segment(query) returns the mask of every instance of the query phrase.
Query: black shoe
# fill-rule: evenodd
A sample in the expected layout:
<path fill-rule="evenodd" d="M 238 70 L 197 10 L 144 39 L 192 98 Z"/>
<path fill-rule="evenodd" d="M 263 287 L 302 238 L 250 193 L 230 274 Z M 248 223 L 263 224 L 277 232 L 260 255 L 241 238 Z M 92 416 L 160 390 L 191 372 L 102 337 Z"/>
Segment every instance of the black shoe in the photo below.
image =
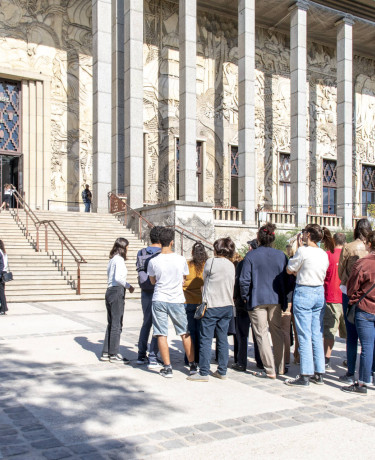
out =
<path fill-rule="evenodd" d="M 298 376 L 294 379 L 289 379 L 284 382 L 286 385 L 291 386 L 309 386 L 309 376 L 301 375 L 296 375 Z"/>
<path fill-rule="evenodd" d="M 354 393 L 362 395 L 367 395 L 367 388 L 365 385 L 361 386 L 357 382 L 352 385 L 343 387 L 340 389 L 344 392 L 349 393 Z"/>
<path fill-rule="evenodd" d="M 190 375 L 193 375 L 197 373 L 198 371 L 198 367 L 197 363 L 194 362 L 190 364 L 190 369 L 189 371 Z"/>
<path fill-rule="evenodd" d="M 350 375 L 346 373 L 345 375 L 339 377 L 339 381 L 344 383 L 353 384 L 354 384 L 354 375 Z"/>
<path fill-rule="evenodd" d="M 0 315 L 6 315 L 6 312 L 2 311 L 1 310 Z"/>
<path fill-rule="evenodd" d="M 161 376 L 165 377 L 166 378 L 173 378 L 173 374 L 172 369 L 171 367 L 163 367 L 159 372 Z"/>
<path fill-rule="evenodd" d="M 122 354 L 116 354 L 114 355 L 109 355 L 109 362 L 114 363 L 118 363 L 129 364 L 130 362 L 130 360 L 129 360 L 121 355 Z"/>
<path fill-rule="evenodd" d="M 343 364 L 343 366 L 347 367 L 347 360 L 344 360 L 342 364 Z"/>
<path fill-rule="evenodd" d="M 323 375 L 319 373 L 315 373 L 313 377 L 312 375 L 309 380 L 310 382 L 318 385 L 322 385 L 324 384 Z"/>
<path fill-rule="evenodd" d="M 246 372 L 246 367 L 238 363 L 234 363 L 233 365 L 232 363 L 231 369 L 232 369 L 239 372 Z"/>
<path fill-rule="evenodd" d="M 329 362 L 325 364 L 325 369 L 328 370 L 332 370 L 332 368 Z"/>

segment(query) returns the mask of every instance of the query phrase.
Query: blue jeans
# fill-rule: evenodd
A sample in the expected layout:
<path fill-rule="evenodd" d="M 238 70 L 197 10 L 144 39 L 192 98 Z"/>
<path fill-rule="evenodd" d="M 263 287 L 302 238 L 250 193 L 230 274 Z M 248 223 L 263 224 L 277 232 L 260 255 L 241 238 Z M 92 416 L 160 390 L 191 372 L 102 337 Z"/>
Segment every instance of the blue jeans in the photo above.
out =
<path fill-rule="evenodd" d="M 344 317 L 345 322 L 347 331 L 347 339 L 346 343 L 347 355 L 347 361 L 348 369 L 347 374 L 352 376 L 355 374 L 357 354 L 358 338 L 358 333 L 355 325 L 351 323 L 347 320 L 347 310 L 349 301 L 349 297 L 344 293 L 342 296 L 342 301 Z"/>
<path fill-rule="evenodd" d="M 375 330 L 375 315 L 364 311 L 358 308 L 357 307 L 355 315 L 355 322 L 361 346 L 359 373 L 359 383 L 370 384 L 371 380 L 374 362 L 374 352 Z"/>
<path fill-rule="evenodd" d="M 209 375 L 211 356 L 212 342 L 216 328 L 217 345 L 218 351 L 218 372 L 222 375 L 226 375 L 228 362 L 228 352 L 229 350 L 227 334 L 230 321 L 233 315 L 233 306 L 227 306 L 225 307 L 220 307 L 208 308 L 204 316 L 201 320 L 200 337 L 200 348 L 199 361 L 200 373 L 203 377 Z"/>
<path fill-rule="evenodd" d="M 194 319 L 194 314 L 198 305 L 199 304 L 185 304 L 186 313 L 187 317 L 188 325 L 188 329 L 190 333 L 192 343 L 194 347 L 194 353 L 195 359 L 194 357 L 195 362 L 199 363 L 199 358 L 200 336 L 200 324 L 201 320 Z M 185 364 L 188 364 L 188 360 L 185 353 Z"/>
<path fill-rule="evenodd" d="M 86 202 L 84 203 L 85 207 L 85 211 L 83 212 L 90 212 L 91 202 Z"/>
<path fill-rule="evenodd" d="M 323 344 L 323 324 L 325 300 L 324 299 L 324 286 L 306 286 L 297 284 L 294 292 L 293 303 L 293 311 L 298 335 L 299 345 L 301 375 L 314 375 L 314 373 L 319 373 L 323 374 L 325 371 L 325 360 Z"/>
<path fill-rule="evenodd" d="M 152 302 L 153 292 L 149 292 L 142 290 L 141 293 L 141 301 L 143 313 L 143 321 L 142 326 L 140 332 L 138 343 L 138 359 L 145 358 L 147 353 L 147 346 L 152 325 Z M 153 337 L 150 344 L 149 356 L 150 360 L 155 359 L 158 353 L 158 346 L 157 337 Z"/>

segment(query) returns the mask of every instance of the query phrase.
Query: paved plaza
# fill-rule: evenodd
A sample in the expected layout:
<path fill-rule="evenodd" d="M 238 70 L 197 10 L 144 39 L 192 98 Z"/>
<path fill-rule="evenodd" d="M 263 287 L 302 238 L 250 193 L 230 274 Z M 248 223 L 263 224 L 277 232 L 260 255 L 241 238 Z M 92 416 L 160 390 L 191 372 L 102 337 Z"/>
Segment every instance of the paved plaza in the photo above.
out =
<path fill-rule="evenodd" d="M 375 389 L 370 389 L 366 397 L 341 393 L 337 377 L 346 371 L 342 366 L 345 344 L 339 340 L 333 354 L 333 372 L 327 373 L 325 385 L 299 389 L 286 387 L 281 376 L 277 381 L 259 379 L 247 373 L 239 373 L 229 370 L 227 382 L 211 378 L 208 383 L 187 382 L 180 341 L 171 328 L 170 341 L 174 379 L 164 379 L 156 372 L 136 365 L 137 340 L 141 319 L 140 301 L 127 301 L 120 352 L 132 360 L 130 366 L 99 362 L 106 321 L 104 301 L 67 302 L 10 304 L 8 315 L 0 318 L 0 459 L 40 459 L 55 460 L 64 458 L 88 460 L 146 459 L 230 459 L 234 458 L 279 459 L 308 458 L 374 459 L 375 419 Z M 291 365 L 289 376 L 296 376 L 299 367 Z M 254 368 L 254 360 L 249 358 L 249 369 Z M 230 365 L 233 361 L 233 347 L 230 348 Z"/>

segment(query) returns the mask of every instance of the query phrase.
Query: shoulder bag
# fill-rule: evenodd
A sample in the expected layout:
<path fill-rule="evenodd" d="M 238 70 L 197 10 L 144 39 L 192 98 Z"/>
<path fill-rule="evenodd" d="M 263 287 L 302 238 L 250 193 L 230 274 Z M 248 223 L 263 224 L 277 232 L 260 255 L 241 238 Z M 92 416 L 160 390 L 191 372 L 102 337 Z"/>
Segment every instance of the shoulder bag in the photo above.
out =
<path fill-rule="evenodd" d="M 208 275 L 208 279 L 203 291 L 202 296 L 202 302 L 197 308 L 194 314 L 194 319 L 200 319 L 204 316 L 207 309 L 207 302 L 204 300 L 205 296 L 206 288 L 208 285 L 212 270 L 213 262 L 214 264 L 214 258 L 213 261 L 211 265 L 210 271 Z"/>
<path fill-rule="evenodd" d="M 375 284 L 373 284 L 371 288 L 364 294 L 360 297 L 360 298 L 356 303 L 352 305 L 348 305 L 347 312 L 347 319 L 351 324 L 355 324 L 355 315 L 356 309 L 359 305 L 360 302 L 375 288 Z"/>
<path fill-rule="evenodd" d="M 4 270 L 1 275 L 1 282 L 5 283 L 13 280 L 13 275 L 11 271 L 9 271 L 9 261 L 7 261 L 7 266 L 4 268 L 7 268 L 7 270 Z M 1 254 L 5 264 L 5 260 L 4 255 L 1 250 Z"/>

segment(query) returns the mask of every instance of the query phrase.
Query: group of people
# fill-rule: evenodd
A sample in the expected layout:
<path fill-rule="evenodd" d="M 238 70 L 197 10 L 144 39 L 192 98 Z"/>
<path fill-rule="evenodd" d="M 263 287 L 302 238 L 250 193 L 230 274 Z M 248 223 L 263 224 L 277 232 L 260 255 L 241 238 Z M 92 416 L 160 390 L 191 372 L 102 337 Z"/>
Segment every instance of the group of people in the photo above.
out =
<path fill-rule="evenodd" d="M 193 244 L 191 261 L 173 251 L 174 230 L 166 227 L 153 227 L 150 232 L 151 245 L 138 252 L 136 261 L 143 314 L 143 322 L 139 336 L 137 364 L 160 369 L 160 375 L 170 378 L 173 374 L 167 339 L 169 318 L 182 341 L 185 352 L 185 364 L 189 366 L 189 381 L 204 382 L 209 380 L 212 344 L 215 337 L 217 369 L 212 375 L 219 379 L 226 379 L 229 354 L 228 335 L 234 335 L 234 371 L 246 371 L 247 363 L 249 329 L 253 333 L 255 357 L 258 370 L 251 372 L 255 377 L 272 379 L 289 372 L 291 339 L 295 341 L 294 362 L 300 365 L 300 376 L 284 381 L 289 386 L 307 387 L 310 383 L 322 384 L 325 371 L 330 369 L 330 361 L 336 333 L 347 340 L 347 373 L 339 378 L 348 385 L 341 388 L 349 393 L 366 394 L 375 372 L 375 289 L 371 290 L 375 285 L 375 235 L 367 218 L 357 221 L 353 243 L 345 244 L 345 234 L 337 233 L 332 236 L 329 230 L 316 224 L 308 224 L 297 237 L 294 246 L 287 247 L 287 254 L 272 247 L 275 240 L 276 225 L 268 223 L 259 228 L 256 239 L 249 242 L 249 250 L 243 259 L 235 251 L 235 245 L 229 237 L 215 240 L 213 257 L 208 257 L 206 248 L 200 241 Z M 106 300 L 108 323 L 101 360 L 105 361 L 130 363 L 119 352 L 120 337 L 123 323 L 125 289 L 134 290 L 127 282 L 126 255 L 129 242 L 118 237 L 110 254 Z M 355 370 L 358 337 L 361 344 L 359 379 L 355 382 Z M 202 318 L 196 319 L 195 312 L 203 301 L 207 308 Z M 353 324 L 347 314 L 355 308 Z M 153 332 L 148 354 L 148 344 L 151 328 Z"/>

